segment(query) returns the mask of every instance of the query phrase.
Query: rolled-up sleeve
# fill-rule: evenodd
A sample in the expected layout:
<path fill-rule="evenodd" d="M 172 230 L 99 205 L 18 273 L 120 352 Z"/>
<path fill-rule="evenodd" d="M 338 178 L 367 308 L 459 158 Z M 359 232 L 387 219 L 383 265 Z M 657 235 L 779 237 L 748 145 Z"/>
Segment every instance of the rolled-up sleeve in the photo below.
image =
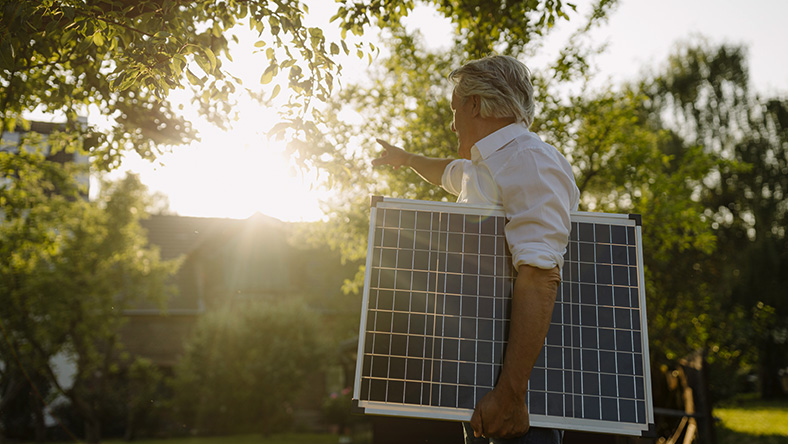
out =
<path fill-rule="evenodd" d="M 570 218 L 570 210 L 576 208 L 578 195 L 571 171 L 556 158 L 556 154 L 542 148 L 518 150 L 495 174 L 497 182 L 501 190 L 501 198 L 508 220 L 505 231 L 515 269 L 524 264 L 543 269 L 563 266 L 565 249 L 567 244 L 571 227 Z"/>
<path fill-rule="evenodd" d="M 463 159 L 457 159 L 449 163 L 444 170 L 441 181 L 441 185 L 448 193 L 459 196 L 462 190 L 463 176 L 466 165 L 471 163 L 470 161 Z"/>

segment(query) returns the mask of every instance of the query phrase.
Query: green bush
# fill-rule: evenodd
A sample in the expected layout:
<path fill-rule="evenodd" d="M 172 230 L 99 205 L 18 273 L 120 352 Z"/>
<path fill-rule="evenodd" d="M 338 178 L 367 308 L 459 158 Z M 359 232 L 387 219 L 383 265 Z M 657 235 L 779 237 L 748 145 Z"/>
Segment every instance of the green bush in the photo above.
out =
<path fill-rule="evenodd" d="M 267 434 L 285 429 L 291 414 L 290 403 L 302 388 L 304 379 L 310 372 L 320 369 L 325 348 L 322 343 L 318 316 L 301 303 L 265 300 L 264 302 L 245 303 L 223 308 L 205 315 L 199 322 L 182 358 L 176 367 L 173 382 L 175 411 L 187 429 L 196 434 L 206 434 L 260 431 Z"/>

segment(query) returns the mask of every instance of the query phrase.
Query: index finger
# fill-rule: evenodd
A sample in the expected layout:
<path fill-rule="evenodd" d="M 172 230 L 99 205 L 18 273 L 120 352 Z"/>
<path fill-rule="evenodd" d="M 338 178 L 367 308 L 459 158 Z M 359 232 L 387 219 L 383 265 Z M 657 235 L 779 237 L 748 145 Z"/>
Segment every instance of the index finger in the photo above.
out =
<path fill-rule="evenodd" d="M 375 139 L 375 143 L 376 142 L 383 146 L 383 148 L 387 148 L 386 149 L 395 147 L 391 144 L 382 139 Z"/>
<path fill-rule="evenodd" d="M 474 431 L 474 436 L 478 438 L 479 437 L 484 436 L 483 423 L 482 414 L 480 409 L 476 408 L 471 418 L 470 423 Z"/>

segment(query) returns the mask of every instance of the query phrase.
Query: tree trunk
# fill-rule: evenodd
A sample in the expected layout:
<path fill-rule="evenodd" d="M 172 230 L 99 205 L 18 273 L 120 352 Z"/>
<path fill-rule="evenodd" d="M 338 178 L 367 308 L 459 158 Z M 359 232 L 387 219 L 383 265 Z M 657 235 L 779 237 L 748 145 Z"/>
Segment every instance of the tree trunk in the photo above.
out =
<path fill-rule="evenodd" d="M 100 421 L 91 414 L 90 417 L 86 417 L 84 422 L 85 432 L 85 439 L 87 443 L 92 444 L 99 444 L 101 440 Z"/>
<path fill-rule="evenodd" d="M 44 408 L 42 404 L 42 401 L 35 396 L 31 394 L 31 405 L 33 409 L 34 414 L 35 430 L 35 442 L 40 443 L 46 442 L 46 428 L 44 414 Z"/>

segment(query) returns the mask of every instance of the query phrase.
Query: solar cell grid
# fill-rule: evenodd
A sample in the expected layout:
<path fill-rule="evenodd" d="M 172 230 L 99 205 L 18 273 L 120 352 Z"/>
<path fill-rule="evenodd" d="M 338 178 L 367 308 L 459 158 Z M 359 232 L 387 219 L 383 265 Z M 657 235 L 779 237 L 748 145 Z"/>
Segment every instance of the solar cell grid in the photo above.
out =
<path fill-rule="evenodd" d="M 509 307 L 515 274 L 505 240 L 505 216 L 497 209 L 397 200 L 382 200 L 372 211 L 355 395 L 359 407 L 370 413 L 468 420 L 476 403 L 494 387 L 502 364 L 509 327 Z M 572 229 L 562 272 L 563 276 L 545 345 L 532 372 L 527 399 L 533 425 L 640 435 L 653 423 L 645 336 L 641 332 L 643 324 L 639 229 L 626 217 L 577 213 L 573 215 Z"/>

